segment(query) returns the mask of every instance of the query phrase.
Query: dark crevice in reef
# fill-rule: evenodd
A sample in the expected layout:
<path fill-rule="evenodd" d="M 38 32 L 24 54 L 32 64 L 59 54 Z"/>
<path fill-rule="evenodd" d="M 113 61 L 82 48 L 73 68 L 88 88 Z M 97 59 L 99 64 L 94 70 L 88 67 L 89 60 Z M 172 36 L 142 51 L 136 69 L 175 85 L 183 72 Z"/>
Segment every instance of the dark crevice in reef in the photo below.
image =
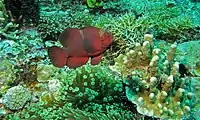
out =
<path fill-rule="evenodd" d="M 16 23 L 22 24 L 27 23 L 32 23 L 37 24 L 39 19 L 39 5 L 37 0 L 5 0 L 6 9 L 11 12 L 12 16 L 14 17 L 9 19 L 13 19 Z"/>

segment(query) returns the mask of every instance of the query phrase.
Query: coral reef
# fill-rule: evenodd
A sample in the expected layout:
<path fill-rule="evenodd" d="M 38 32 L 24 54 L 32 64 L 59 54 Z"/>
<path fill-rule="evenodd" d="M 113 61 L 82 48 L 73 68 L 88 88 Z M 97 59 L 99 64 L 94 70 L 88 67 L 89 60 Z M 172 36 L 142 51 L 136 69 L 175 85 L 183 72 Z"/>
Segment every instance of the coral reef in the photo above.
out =
<path fill-rule="evenodd" d="M 133 8 L 133 4 L 131 4 L 135 1 L 133 0 L 119 0 L 107 1 L 105 0 L 102 4 L 104 10 L 108 10 L 106 11 L 116 14 L 123 13 L 129 11 Z"/>
<path fill-rule="evenodd" d="M 13 119 L 35 119 L 33 118 L 42 119 L 73 119 L 71 120 L 80 119 L 100 119 L 98 120 L 109 119 L 113 120 L 120 119 L 131 119 L 129 120 L 135 119 L 136 116 L 129 109 L 130 106 L 125 105 L 125 102 L 121 103 L 122 100 L 125 100 L 125 96 L 124 96 L 122 83 L 119 77 L 113 75 L 109 68 L 101 66 L 96 66 L 86 65 L 68 73 L 64 69 L 60 69 L 61 72 L 53 73 L 57 75 L 49 77 L 51 79 L 48 83 L 48 90 L 44 91 L 40 96 L 40 101 L 36 103 L 32 103 L 26 108 L 22 111 L 16 112 L 12 114 L 6 116 L 6 118 Z"/>
<path fill-rule="evenodd" d="M 37 67 L 37 71 L 36 69 L 37 73 L 37 81 L 42 82 L 47 82 L 53 78 L 55 76 L 59 69 L 55 67 L 52 65 L 38 64 Z"/>
<path fill-rule="evenodd" d="M 200 68 L 199 53 L 200 23 L 199 19 L 200 13 L 199 3 L 188 0 L 170 0 L 166 1 L 150 0 L 63 0 L 0 0 L 0 102 L 0 119 L 26 119 L 30 120 L 41 119 L 47 120 L 52 119 L 65 119 L 80 120 L 84 119 L 105 120 L 124 120 L 145 119 L 146 115 L 150 119 L 198 119 L 200 114 L 199 104 Z M 112 45 L 103 55 L 101 64 L 92 67 L 89 63 L 81 67 L 74 69 L 70 69 L 66 67 L 59 69 L 50 64 L 47 54 L 47 49 L 53 45 L 60 46 L 58 39 L 58 35 L 66 28 L 79 28 L 93 26 L 110 32 L 115 37 Z"/>
<path fill-rule="evenodd" d="M 74 106 L 80 107 L 87 103 L 93 102 L 102 103 L 106 103 L 120 99 L 121 98 L 123 94 L 122 90 L 122 83 L 120 82 L 120 78 L 118 78 L 114 76 L 110 73 L 108 68 L 104 67 L 96 66 L 91 66 L 88 65 L 81 67 L 73 71 L 68 75 L 66 77 L 63 81 L 61 88 L 61 92 L 62 96 L 58 97 L 63 101 L 62 103 L 66 102 L 70 102 Z"/>
<path fill-rule="evenodd" d="M 11 86 L 16 85 L 23 81 L 23 83 L 27 84 L 28 83 L 32 81 L 32 82 L 36 80 L 36 68 L 37 68 L 36 64 L 39 60 L 40 61 L 46 57 L 47 53 L 45 49 L 44 50 L 44 45 L 38 34 L 36 30 L 32 29 L 26 29 L 20 33 L 18 37 L 20 38 L 20 39 L 16 41 L 14 40 L 4 40 L 0 41 L 0 56 L 4 56 L 13 66 L 16 72 L 16 79 L 14 80 L 13 81 L 14 84 L 10 84 Z M 9 74 L 8 72 L 5 74 Z"/>
<path fill-rule="evenodd" d="M 89 11 L 88 11 L 86 6 L 77 5 L 80 3 L 73 4 L 69 1 L 62 2 L 58 2 L 58 3 L 54 5 L 57 7 L 49 7 L 47 6 L 55 3 L 45 1 L 45 3 L 43 2 L 41 2 L 41 9 L 40 14 L 39 25 L 37 26 L 37 30 L 40 32 L 41 36 L 44 40 L 52 40 L 56 41 L 58 39 L 58 35 L 66 28 L 70 27 L 75 28 L 80 28 L 88 26 L 90 26 L 92 21 L 93 21 L 94 15 L 89 14 Z"/>
<path fill-rule="evenodd" d="M 161 49 L 155 47 L 152 40 L 153 36 L 147 33 L 144 38 L 145 42 L 141 45 L 140 43 L 136 43 L 134 49 L 128 50 L 125 55 L 121 55 L 115 59 L 116 62 L 114 66 L 110 67 L 115 70 L 121 74 L 125 80 L 123 81 L 127 84 L 126 91 L 126 95 L 131 102 L 137 105 L 137 111 L 142 114 L 162 118 L 180 119 L 189 117 L 192 109 L 195 105 L 194 103 L 195 99 L 194 92 L 191 82 L 192 78 L 185 75 L 181 78 L 179 71 L 179 63 L 174 60 L 177 45 L 173 43 L 167 52 L 162 52 Z"/>
<path fill-rule="evenodd" d="M 147 30 L 147 29 L 149 26 L 144 23 L 143 19 L 136 19 L 134 14 L 132 13 L 127 13 L 123 15 L 119 15 L 110 20 L 109 24 L 105 24 L 103 28 L 104 28 L 109 31 L 114 35 L 114 40 L 118 42 L 122 41 L 122 40 L 126 42 L 126 44 L 130 46 L 130 45 L 136 43 L 134 42 L 139 42 L 141 43 L 143 41 L 139 41 L 137 40 L 142 40 L 143 35 Z M 113 24 L 110 24 L 111 23 Z"/>
<path fill-rule="evenodd" d="M 78 11 L 75 13 L 72 12 L 74 11 L 69 10 L 65 12 L 63 11 L 55 11 L 47 12 L 45 11 L 41 12 L 39 23 L 40 23 L 37 28 L 40 32 L 42 36 L 43 39 L 44 37 L 44 40 L 52 40 L 56 41 L 58 37 L 58 36 L 64 29 L 69 27 L 76 28 L 81 28 L 87 26 L 89 26 L 93 16 L 88 14 L 86 11 L 84 16 L 82 13 L 83 12 Z"/>
<path fill-rule="evenodd" d="M 0 61 L 0 81 L 1 81 L 3 85 L 9 85 L 13 83 L 15 81 L 16 77 L 15 75 L 16 71 L 14 68 L 14 65 L 9 60 L 1 58 Z M 2 85 L 1 87 L 3 87 Z"/>
<path fill-rule="evenodd" d="M 197 78 L 193 78 L 192 81 L 194 81 L 193 84 L 196 97 L 196 102 L 195 100 L 196 106 L 195 104 L 193 111 L 192 109 L 192 113 L 195 119 L 198 120 L 200 116 L 200 108 L 199 110 L 200 106 L 200 97 L 197 96 L 200 96 L 200 77 L 195 77 Z"/>
<path fill-rule="evenodd" d="M 199 35 L 199 26 L 200 24 L 198 20 L 197 22 L 197 16 L 199 16 L 199 8 L 197 8 L 197 5 L 188 3 L 185 1 L 182 3 L 173 3 L 161 1 L 145 0 L 136 1 L 132 0 L 131 5 L 129 5 L 129 9 L 128 14 L 118 14 L 114 16 L 116 16 L 111 23 L 113 23 L 104 26 L 108 26 L 108 30 L 112 31 L 113 35 L 117 37 L 114 39 L 122 39 L 126 41 L 129 41 L 130 43 L 139 42 L 140 39 L 142 43 L 144 39 L 141 39 L 142 35 L 146 32 L 150 32 L 154 35 L 156 39 L 160 39 L 165 40 L 172 42 L 176 41 L 180 42 L 192 40 L 198 40 L 200 36 Z M 183 9 L 182 6 L 186 6 L 189 8 L 187 9 Z M 191 10 L 192 8 L 196 10 Z M 172 7 L 169 6 L 172 5 Z M 129 3 L 128 1 L 127 4 Z"/>
<path fill-rule="evenodd" d="M 153 43 L 152 44 L 153 35 L 149 34 L 146 34 L 145 37 L 146 40 L 150 40 L 149 41 L 145 41 L 142 45 L 139 43 L 135 43 L 135 49 L 133 50 L 129 50 L 129 48 L 126 49 L 126 55 L 120 54 L 116 59 L 115 57 L 115 62 L 114 69 L 118 70 L 123 77 L 123 78 L 127 76 L 129 73 L 130 75 L 132 71 L 138 69 L 136 68 L 140 68 L 145 69 L 145 68 L 149 63 L 152 56 L 148 53 L 151 53 L 152 50 L 151 46 Z M 155 49 L 154 52 L 155 54 L 161 51 L 159 49 Z M 157 60 L 158 60 L 157 57 L 159 56 L 155 56 L 154 59 Z"/>
<path fill-rule="evenodd" d="M 18 63 L 18 66 L 20 62 L 23 63 L 32 62 L 32 64 L 37 63 L 33 61 L 30 60 L 37 59 L 41 59 L 45 57 L 46 57 L 47 53 L 45 49 L 44 50 L 44 45 L 42 40 L 41 40 L 39 35 L 37 31 L 34 29 L 27 29 L 23 31 L 18 35 L 19 40 L 15 41 L 15 40 L 8 39 L 10 40 L 3 39 L 0 43 L 0 55 L 3 56 L 4 56 L 9 59 L 17 65 Z"/>
<path fill-rule="evenodd" d="M 100 1 L 96 0 L 87 0 L 87 5 L 91 8 L 93 8 L 102 6 L 102 4 L 101 0 Z"/>
<path fill-rule="evenodd" d="M 118 120 L 118 119 L 122 120 L 126 119 L 131 120 L 135 120 L 135 116 L 129 111 L 125 109 L 124 109 L 123 105 L 113 105 L 107 106 L 108 110 L 107 108 L 106 114 L 102 112 L 100 112 L 90 113 L 83 110 L 71 108 L 71 107 L 67 105 L 67 104 L 61 107 L 56 105 L 52 107 L 46 108 L 43 107 L 41 103 L 38 103 L 30 105 L 27 110 L 19 113 L 15 113 L 6 117 L 8 119 L 42 119 L 46 120 L 51 119 L 62 119 L 79 120 L 83 119 L 100 120 Z"/>
<path fill-rule="evenodd" d="M 31 95 L 30 91 L 29 91 L 25 88 L 23 86 L 19 85 L 20 86 L 11 87 L 13 88 L 8 89 L 7 93 L 5 94 L 2 100 L 2 102 L 5 106 L 7 108 L 11 110 L 18 110 L 23 108 L 27 102 L 31 100 Z"/>
<path fill-rule="evenodd" d="M 200 54 L 198 50 L 199 48 L 200 50 L 200 42 L 198 41 L 189 41 L 191 42 L 186 42 L 182 43 L 177 46 L 177 50 L 175 58 L 176 58 L 178 62 L 183 63 L 185 65 L 190 66 L 191 70 L 193 69 L 196 75 L 197 73 L 197 76 L 199 72 L 198 71 L 200 67 L 199 68 L 200 64 L 199 65 L 200 61 Z M 194 50 L 195 49 L 197 50 Z"/>
<path fill-rule="evenodd" d="M 0 23 L 1 21 L 0 28 L 0 36 L 1 40 L 3 38 L 15 40 L 19 39 L 18 38 L 17 33 L 18 35 L 18 30 L 15 28 L 18 28 L 18 24 L 12 23 L 14 22 L 9 22 L 8 19 L 9 16 L 7 12 L 4 4 L 4 0 L 1 0 L 0 3 Z"/>

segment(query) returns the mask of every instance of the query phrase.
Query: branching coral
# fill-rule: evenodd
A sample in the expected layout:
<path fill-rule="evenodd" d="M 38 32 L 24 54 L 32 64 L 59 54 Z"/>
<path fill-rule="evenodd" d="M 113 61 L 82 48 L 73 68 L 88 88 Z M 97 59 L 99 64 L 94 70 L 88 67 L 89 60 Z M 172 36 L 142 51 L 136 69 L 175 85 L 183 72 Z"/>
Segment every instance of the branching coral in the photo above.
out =
<path fill-rule="evenodd" d="M 4 0 L 0 0 L 0 9 L 1 13 L 0 11 L 1 21 L 4 22 L 8 19 L 6 19 L 7 15 L 6 9 L 4 5 Z"/>
<path fill-rule="evenodd" d="M 192 7 L 196 8 L 195 5 L 189 4 L 187 9 L 182 7 L 182 5 L 182 4 L 178 3 L 173 3 L 161 1 L 148 0 L 144 0 L 136 1 L 132 0 L 132 3 L 128 2 L 126 3 L 131 5 L 129 5 L 131 13 L 120 15 L 118 13 L 111 23 L 107 25 L 109 30 L 112 32 L 116 39 L 124 40 L 130 44 L 136 42 L 142 42 L 144 41 L 139 41 L 137 40 L 142 40 L 142 36 L 145 32 L 149 32 L 149 31 L 153 33 L 156 39 L 160 39 L 167 40 L 171 42 L 175 42 L 173 41 L 178 40 L 181 42 L 184 41 L 188 41 L 188 39 L 198 39 L 199 37 L 198 33 L 199 33 L 198 27 L 196 27 L 198 23 L 197 20 L 199 16 L 199 13 L 194 13 L 198 11 L 199 10 L 195 9 L 195 11 L 192 15 Z M 184 0 L 183 5 L 184 6 L 186 6 L 186 4 Z M 193 15 L 196 14 L 196 16 Z"/>
<path fill-rule="evenodd" d="M 189 40 L 194 38 L 197 39 L 196 35 L 194 37 L 190 34 L 197 34 L 198 34 L 198 30 L 196 30 L 196 26 L 199 24 L 196 20 L 199 16 L 198 10 L 195 6 L 194 4 L 190 4 L 190 2 L 186 0 L 181 2 L 175 1 L 162 1 L 146 0 L 142 0 L 140 1 L 136 1 L 132 2 L 133 7 L 132 7 L 136 14 L 142 15 L 142 19 L 146 19 L 145 21 L 150 25 L 150 29 L 154 31 L 155 38 L 160 39 L 167 40 L 172 42 L 178 39 L 179 39 L 180 42 Z M 191 10 L 194 9 L 196 10 Z M 197 33 L 194 32 L 196 31 Z"/>
<path fill-rule="evenodd" d="M 143 19 L 136 20 L 135 15 L 132 13 L 127 13 L 124 15 L 117 16 L 113 19 L 112 19 L 110 23 L 105 25 L 104 28 L 112 33 L 114 37 L 114 40 L 120 42 L 122 40 L 124 40 L 128 46 L 136 42 L 141 42 L 144 40 L 140 39 L 144 36 L 143 35 L 147 30 L 149 26 L 148 25 L 144 23 Z M 140 40 L 142 41 L 139 41 Z"/>
<path fill-rule="evenodd" d="M 126 90 L 126 94 L 129 100 L 133 103 L 137 105 L 138 112 L 145 115 L 154 116 L 162 118 L 180 119 L 181 118 L 188 117 L 190 114 L 190 112 L 194 106 L 194 90 L 192 89 L 191 78 L 186 76 L 181 79 L 179 72 L 179 63 L 174 61 L 174 58 L 176 50 L 176 44 L 172 44 L 168 52 L 167 53 L 163 52 L 158 48 L 154 48 L 152 40 L 152 35 L 146 34 L 145 37 L 145 41 L 142 45 L 138 43 L 135 44 L 135 48 L 131 50 L 127 50 L 126 55 L 120 55 L 116 60 L 115 66 L 110 67 L 123 75 L 124 81 L 127 85 Z"/>
<path fill-rule="evenodd" d="M 144 33 L 147 31 L 148 27 L 148 25 L 145 25 L 144 21 L 141 19 L 136 20 L 135 15 L 132 13 L 127 13 L 124 15 L 120 15 L 113 17 L 115 16 L 109 15 L 104 15 L 108 17 L 104 18 L 105 17 L 99 17 L 99 19 L 95 20 L 95 22 L 94 26 L 100 27 L 105 30 L 110 32 L 114 36 L 114 40 L 111 48 L 110 51 L 105 52 L 105 57 L 103 58 L 107 58 L 104 60 L 110 60 L 105 62 L 113 65 L 114 61 L 113 58 L 116 58 L 120 53 L 124 53 L 126 48 L 129 47 L 133 47 L 133 44 L 136 42 L 140 42 L 140 43 L 144 40 L 140 39 L 142 38 Z"/>
<path fill-rule="evenodd" d="M 0 37 L 2 37 L 1 39 L 3 38 L 15 40 L 18 39 L 18 38 L 17 33 L 18 35 L 18 30 L 14 30 L 18 27 L 18 25 L 13 23 L 14 22 L 8 22 L 8 16 L 4 3 L 4 1 L 2 0 L 0 2 L 0 23 L 1 21 L 0 26 Z"/>

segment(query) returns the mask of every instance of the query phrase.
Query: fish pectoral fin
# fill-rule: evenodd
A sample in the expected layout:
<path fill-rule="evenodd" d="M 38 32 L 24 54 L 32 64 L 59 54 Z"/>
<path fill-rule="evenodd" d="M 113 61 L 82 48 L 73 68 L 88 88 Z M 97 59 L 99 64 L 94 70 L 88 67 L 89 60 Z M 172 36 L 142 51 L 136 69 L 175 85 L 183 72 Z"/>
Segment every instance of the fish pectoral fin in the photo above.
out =
<path fill-rule="evenodd" d="M 67 61 L 68 54 L 66 50 L 62 48 L 55 46 L 51 46 L 53 47 L 49 47 L 48 50 L 48 55 L 50 59 L 50 60 L 54 66 L 61 68 L 65 66 Z"/>
<path fill-rule="evenodd" d="M 87 62 L 89 58 L 90 57 L 69 57 L 67 60 L 67 66 L 71 68 L 76 68 L 81 66 L 87 63 Z"/>
<path fill-rule="evenodd" d="M 96 65 L 100 63 L 101 62 L 102 54 L 99 55 L 91 58 L 91 63 L 92 65 Z"/>

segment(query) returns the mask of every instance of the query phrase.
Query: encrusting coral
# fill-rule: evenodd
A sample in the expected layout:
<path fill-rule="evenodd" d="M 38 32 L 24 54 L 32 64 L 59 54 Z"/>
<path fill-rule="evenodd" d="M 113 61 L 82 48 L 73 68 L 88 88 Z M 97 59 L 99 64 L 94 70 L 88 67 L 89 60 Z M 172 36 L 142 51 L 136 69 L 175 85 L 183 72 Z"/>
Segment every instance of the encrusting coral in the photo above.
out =
<path fill-rule="evenodd" d="M 8 85 L 12 84 L 15 80 L 16 78 L 15 74 L 16 70 L 14 69 L 14 65 L 10 61 L 6 59 L 0 58 L 0 81 L 2 81 L 4 85 Z"/>
<path fill-rule="evenodd" d="M 47 82 L 52 79 L 52 77 L 56 74 L 54 73 L 58 72 L 59 69 L 55 67 L 52 65 L 38 64 L 37 67 L 37 81 L 40 82 Z"/>
<path fill-rule="evenodd" d="M 20 85 L 16 86 L 15 86 L 9 89 L 8 90 L 6 94 L 4 96 L 2 100 L 2 102 L 5 106 L 7 108 L 11 110 L 17 110 L 21 109 L 25 106 L 27 102 L 31 100 L 31 94 L 29 90 Z"/>
<path fill-rule="evenodd" d="M 189 116 L 191 111 L 194 106 L 195 96 L 193 92 L 194 91 L 192 87 L 191 81 L 191 77 L 186 76 L 180 77 L 179 68 L 179 63 L 174 60 L 176 49 L 176 43 L 172 44 L 168 52 L 164 52 L 154 46 L 152 38 L 154 37 L 150 34 L 146 34 L 144 38 L 145 42 L 141 45 L 140 43 L 135 43 L 135 48 L 130 50 L 128 48 L 125 55 L 119 55 L 115 60 L 115 65 L 110 67 L 114 70 L 122 75 L 126 84 L 126 95 L 131 102 L 137 105 L 137 111 L 142 114 L 155 117 L 164 118 L 179 119 L 184 118 Z"/>

